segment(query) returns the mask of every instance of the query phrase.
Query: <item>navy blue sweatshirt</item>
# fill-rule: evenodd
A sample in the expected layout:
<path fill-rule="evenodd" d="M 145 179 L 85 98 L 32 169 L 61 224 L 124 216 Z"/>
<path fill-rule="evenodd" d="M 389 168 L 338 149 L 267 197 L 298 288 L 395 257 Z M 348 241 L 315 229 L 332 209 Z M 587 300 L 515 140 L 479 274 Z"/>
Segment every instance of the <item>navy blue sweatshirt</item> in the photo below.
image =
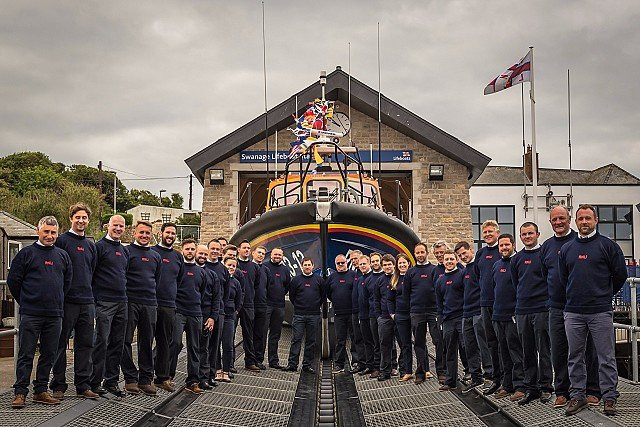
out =
<path fill-rule="evenodd" d="M 65 250 L 71 259 L 73 271 L 73 280 L 70 288 L 65 294 L 65 302 L 75 304 L 90 304 L 94 303 L 94 298 L 92 290 L 92 278 L 96 265 L 97 253 L 95 244 L 84 236 L 80 236 L 68 231 L 58 237 L 55 242 L 55 246 Z"/>
<path fill-rule="evenodd" d="M 352 297 L 353 285 L 355 274 L 351 269 L 344 272 L 334 271 L 327 279 L 326 286 L 327 298 L 331 301 L 335 315 L 350 315 L 353 313 L 352 302 Z"/>
<path fill-rule="evenodd" d="M 219 303 L 219 314 L 223 314 L 225 305 L 228 298 L 229 290 L 229 273 L 226 267 L 220 261 L 212 262 L 207 260 L 204 265 L 205 268 L 215 274 L 214 281 L 212 287 L 212 294 L 216 293 L 215 287 L 217 291 Z"/>
<path fill-rule="evenodd" d="M 512 321 L 512 317 L 515 315 L 516 297 L 516 291 L 512 281 L 511 268 L 511 258 L 501 258 L 493 265 L 492 278 L 495 297 L 493 305 L 493 313 L 492 320 L 501 321 Z"/>
<path fill-rule="evenodd" d="M 313 274 L 309 276 L 301 274 L 292 279 L 290 284 L 289 297 L 294 307 L 294 314 L 301 315 L 314 315 L 320 313 L 320 309 L 325 297 L 325 287 L 323 279 L 319 276 Z"/>
<path fill-rule="evenodd" d="M 410 300 L 404 296 L 408 293 L 404 284 L 406 280 L 406 275 L 400 274 L 395 289 L 389 289 L 389 313 L 395 313 L 395 320 L 410 320 Z"/>
<path fill-rule="evenodd" d="M 127 270 L 129 253 L 127 248 L 118 241 L 110 240 L 105 237 L 96 243 L 97 261 L 92 280 L 92 288 L 95 301 L 116 302 L 127 302 L 126 272 Z"/>
<path fill-rule="evenodd" d="M 194 263 L 184 263 L 184 273 L 182 281 L 178 286 L 176 297 L 176 311 L 184 315 L 199 317 L 203 315 L 201 306 L 203 294 L 208 292 L 210 276 L 208 272 Z"/>
<path fill-rule="evenodd" d="M 444 275 L 446 270 L 444 266 L 444 264 L 436 264 L 435 266 L 434 264 L 433 275 L 433 282 L 435 283 L 438 279 Z"/>
<path fill-rule="evenodd" d="M 511 261 L 511 271 L 513 284 L 516 290 L 516 303 L 515 314 L 529 314 L 547 311 L 548 290 L 546 281 L 543 273 L 540 249 L 539 247 L 531 250 L 524 249 L 514 255 Z"/>
<path fill-rule="evenodd" d="M 412 267 L 407 271 L 403 284 L 404 289 L 403 298 L 409 300 L 410 308 L 410 312 L 418 314 L 432 313 L 436 312 L 436 297 L 433 276 L 436 267 L 430 263 L 423 264 Z"/>
<path fill-rule="evenodd" d="M 463 313 L 464 293 L 464 283 L 463 281 L 464 273 L 463 269 L 457 268 L 452 271 L 447 271 L 436 281 L 436 285 L 437 298 L 441 301 L 442 311 L 442 321 L 451 320 L 462 317 Z"/>
<path fill-rule="evenodd" d="M 559 256 L 559 270 L 560 282 L 566 286 L 566 303 L 564 311 L 585 314 L 591 314 L 612 311 L 612 298 L 623 286 L 628 276 L 623 253 L 618 244 L 597 232 L 594 236 L 582 239 L 578 237 L 562 246 Z"/>
<path fill-rule="evenodd" d="M 201 311 L 204 320 L 211 318 L 217 322 L 221 313 L 224 314 L 224 307 L 220 308 L 220 304 L 223 303 L 222 298 L 221 290 L 217 274 L 213 271 L 207 269 L 202 266 L 198 266 L 206 273 L 207 279 L 207 285 L 202 294 L 201 292 Z"/>
<path fill-rule="evenodd" d="M 20 250 L 13 260 L 6 280 L 13 297 L 20 305 L 20 314 L 26 315 L 50 317 L 62 317 L 64 309 L 64 295 L 71 287 L 73 276 L 71 261 L 69 255 L 63 250 L 54 246 L 45 246 L 35 243 Z"/>
<path fill-rule="evenodd" d="M 566 294 L 565 287 L 560 281 L 558 270 L 558 261 L 560 249 L 563 245 L 577 237 L 577 231 L 571 230 L 567 235 L 559 237 L 555 235 L 548 239 L 542 244 L 540 252 L 543 274 L 546 279 L 548 296 L 549 294 L 548 306 L 557 309 L 563 310 L 566 302 Z"/>
<path fill-rule="evenodd" d="M 354 273 L 354 278 L 353 282 L 351 299 L 352 303 L 352 314 L 355 315 L 359 313 L 359 286 L 357 286 L 358 280 L 362 273 L 358 270 L 352 270 Z"/>
<path fill-rule="evenodd" d="M 228 297 L 225 303 L 224 309 L 225 317 L 234 315 L 241 310 L 243 302 L 243 296 L 240 282 L 236 279 L 234 274 L 234 277 L 230 277 L 228 283 Z"/>
<path fill-rule="evenodd" d="M 392 306 L 390 305 L 391 281 L 392 275 L 382 274 L 375 281 L 373 292 L 374 300 L 373 305 L 376 318 L 382 318 L 387 319 L 391 318 L 391 314 L 396 314 L 389 309 L 394 309 L 396 305 Z"/>
<path fill-rule="evenodd" d="M 244 297 L 243 308 L 255 308 L 254 304 L 255 296 L 255 290 L 256 282 L 258 282 L 258 274 L 259 266 L 251 260 L 241 261 L 243 260 L 238 259 L 236 272 L 240 271 L 244 277 L 244 284 L 241 280 L 243 287 Z"/>
<path fill-rule="evenodd" d="M 478 267 L 474 259 L 465 266 L 463 279 L 464 285 L 464 296 L 463 317 L 468 318 L 481 314 L 480 298 L 479 273 Z"/>
<path fill-rule="evenodd" d="M 268 274 L 268 270 L 265 264 L 258 264 L 254 262 L 258 269 L 257 272 L 257 280 L 255 284 L 254 309 L 257 311 L 266 311 L 267 305 L 267 290 Z"/>
<path fill-rule="evenodd" d="M 267 293 L 267 305 L 272 307 L 281 308 L 285 308 L 285 296 L 289 291 L 291 279 L 290 270 L 285 264 L 281 262 L 277 264 L 273 263 L 270 259 L 266 265 L 268 270 Z"/>
<path fill-rule="evenodd" d="M 156 293 L 157 284 L 160 280 L 162 259 L 158 253 L 149 247 L 143 247 L 134 243 L 128 246 L 129 255 L 127 273 L 127 295 L 129 303 L 157 306 Z"/>
<path fill-rule="evenodd" d="M 363 275 L 361 273 L 354 281 L 354 287 L 358 287 L 358 314 L 360 320 L 368 320 L 370 317 L 369 292 L 367 286 L 369 280 L 372 275 L 371 269 L 369 272 Z"/>
<path fill-rule="evenodd" d="M 481 307 L 492 307 L 494 302 L 493 273 L 493 264 L 501 259 L 497 244 L 492 247 L 486 246 L 481 248 L 476 254 L 475 260 L 479 270 L 479 284 L 481 292 L 480 299 L 480 303 Z"/>
<path fill-rule="evenodd" d="M 368 294 L 369 314 L 369 318 L 377 319 L 380 316 L 379 311 L 376 310 L 374 298 L 377 285 L 377 281 L 385 275 L 382 270 L 378 272 L 372 272 L 369 278 L 367 279 L 366 284 Z"/>
<path fill-rule="evenodd" d="M 172 248 L 165 248 L 159 245 L 156 245 L 150 248 L 161 256 L 161 274 L 160 279 L 157 284 L 156 293 L 156 298 L 158 306 L 176 308 L 176 296 L 178 284 L 181 282 L 184 272 L 184 261 L 182 255 L 177 251 Z"/>

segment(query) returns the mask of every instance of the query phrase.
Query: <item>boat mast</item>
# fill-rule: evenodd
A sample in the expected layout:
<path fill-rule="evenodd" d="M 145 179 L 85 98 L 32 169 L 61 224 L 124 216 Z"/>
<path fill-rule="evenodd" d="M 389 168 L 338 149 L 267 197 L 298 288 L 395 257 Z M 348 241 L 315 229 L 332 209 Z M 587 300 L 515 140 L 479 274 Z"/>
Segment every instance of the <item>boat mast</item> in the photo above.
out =
<path fill-rule="evenodd" d="M 381 187 L 381 82 L 380 59 L 380 25 L 378 21 L 377 32 L 377 54 L 378 76 L 378 176 L 379 184 Z"/>
<path fill-rule="evenodd" d="M 262 31 L 263 53 L 263 66 L 264 88 L 264 102 L 265 124 L 265 131 L 266 165 L 266 172 L 267 186 L 268 188 L 269 172 L 269 153 L 268 130 L 268 119 L 267 96 L 267 85 L 266 62 L 266 49 L 265 26 L 265 7 L 264 0 L 260 3 L 262 3 Z"/>

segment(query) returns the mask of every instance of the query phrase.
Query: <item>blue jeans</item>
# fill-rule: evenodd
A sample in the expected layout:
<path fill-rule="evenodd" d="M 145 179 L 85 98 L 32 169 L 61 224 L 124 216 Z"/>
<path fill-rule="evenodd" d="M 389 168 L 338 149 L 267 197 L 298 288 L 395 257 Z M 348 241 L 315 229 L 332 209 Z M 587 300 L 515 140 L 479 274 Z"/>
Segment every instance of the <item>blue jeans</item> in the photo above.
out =
<path fill-rule="evenodd" d="M 35 394 L 47 392 L 49 377 L 56 353 L 62 328 L 62 317 L 46 317 L 21 314 L 19 329 L 19 347 L 18 358 L 16 362 L 16 381 L 14 385 L 15 394 L 27 395 L 37 342 L 40 340 L 40 352 L 36 372 L 36 377 L 33 383 Z"/>
<path fill-rule="evenodd" d="M 571 384 L 570 393 L 571 399 L 582 400 L 586 398 L 587 374 L 585 364 L 585 354 L 587 342 L 587 335 L 591 333 L 597 354 L 599 366 L 599 382 L 603 400 L 616 400 L 620 396 L 617 390 L 618 376 L 615 354 L 615 336 L 613 326 L 613 311 L 592 314 L 564 313 L 565 327 L 569 349 L 568 362 L 568 371 Z"/>
<path fill-rule="evenodd" d="M 317 329 L 320 322 L 320 315 L 298 315 L 294 314 L 292 324 L 292 338 L 288 362 L 288 366 L 297 368 L 299 361 L 301 347 L 303 336 L 305 340 L 304 355 L 302 364 L 303 368 L 311 367 L 315 357 L 315 346 Z"/>

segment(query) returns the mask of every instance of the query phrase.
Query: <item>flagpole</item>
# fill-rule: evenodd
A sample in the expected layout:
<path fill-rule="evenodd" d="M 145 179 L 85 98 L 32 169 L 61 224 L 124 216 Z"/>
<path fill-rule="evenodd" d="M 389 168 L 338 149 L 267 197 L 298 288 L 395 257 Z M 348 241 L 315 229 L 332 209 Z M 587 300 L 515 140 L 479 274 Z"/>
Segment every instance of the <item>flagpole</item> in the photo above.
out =
<path fill-rule="evenodd" d="M 570 193 L 570 198 L 569 202 L 571 203 L 567 208 L 572 207 L 573 203 L 573 189 L 572 166 L 572 155 L 571 132 L 571 110 L 570 87 L 570 71 L 568 68 L 567 73 L 567 83 L 568 105 L 568 139 L 569 157 L 569 161 Z"/>
<path fill-rule="evenodd" d="M 378 21 L 377 32 L 377 51 L 378 73 L 378 178 L 379 184 L 381 187 L 381 122 L 381 87 L 380 54 L 380 26 Z"/>
<path fill-rule="evenodd" d="M 528 181 L 526 173 L 526 154 L 525 131 L 525 118 L 524 95 L 524 84 L 521 84 L 521 108 L 522 130 L 522 140 L 523 152 L 522 161 L 523 161 L 522 165 L 524 193 L 526 196 L 527 188 L 527 181 Z M 524 215 L 526 219 L 527 213 L 525 208 Z"/>
<path fill-rule="evenodd" d="M 269 178 L 269 152 L 268 129 L 268 118 L 267 95 L 267 85 L 266 62 L 266 48 L 265 25 L 265 9 L 264 0 L 262 2 L 262 31 L 263 53 L 263 65 L 264 87 L 264 93 L 265 129 L 265 145 L 267 157 L 266 160 L 266 178 L 268 184 Z"/>
<path fill-rule="evenodd" d="M 533 222 L 537 224 L 538 222 L 538 169 L 537 160 L 536 137 L 535 108 L 534 77 L 533 46 L 530 46 L 531 61 L 530 70 L 530 90 L 531 112 L 531 135 L 532 157 L 532 183 L 533 189 L 532 193 L 533 201 L 532 208 L 533 206 Z"/>

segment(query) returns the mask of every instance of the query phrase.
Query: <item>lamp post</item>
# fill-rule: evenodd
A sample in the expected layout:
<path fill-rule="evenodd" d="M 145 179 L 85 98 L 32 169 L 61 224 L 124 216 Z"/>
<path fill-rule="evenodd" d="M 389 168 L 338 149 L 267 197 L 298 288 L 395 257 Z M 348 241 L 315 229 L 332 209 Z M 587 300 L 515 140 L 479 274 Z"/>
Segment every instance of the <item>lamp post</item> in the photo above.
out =
<path fill-rule="evenodd" d="M 159 189 L 160 200 L 160 204 L 162 207 L 162 194 L 166 192 L 166 190 L 164 189 L 160 190 Z"/>

